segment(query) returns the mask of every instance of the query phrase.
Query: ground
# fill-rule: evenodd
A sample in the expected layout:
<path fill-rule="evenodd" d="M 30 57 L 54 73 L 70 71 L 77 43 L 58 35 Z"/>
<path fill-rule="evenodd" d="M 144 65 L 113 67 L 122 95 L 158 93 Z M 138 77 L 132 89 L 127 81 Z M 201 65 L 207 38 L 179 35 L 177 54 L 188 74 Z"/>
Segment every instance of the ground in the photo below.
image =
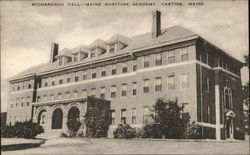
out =
<path fill-rule="evenodd" d="M 189 142 L 185 141 L 169 140 L 157 140 L 133 139 L 129 140 L 125 139 L 108 139 L 104 138 L 98 139 L 74 138 L 54 138 L 47 140 L 44 145 L 43 143 L 40 147 L 22 150 L 10 151 L 5 151 L 1 153 L 6 154 L 61 154 L 144 154 L 205 154 L 249 154 L 249 140 L 243 141 L 222 141 L 224 142 L 209 141 L 197 142 L 193 141 Z"/>

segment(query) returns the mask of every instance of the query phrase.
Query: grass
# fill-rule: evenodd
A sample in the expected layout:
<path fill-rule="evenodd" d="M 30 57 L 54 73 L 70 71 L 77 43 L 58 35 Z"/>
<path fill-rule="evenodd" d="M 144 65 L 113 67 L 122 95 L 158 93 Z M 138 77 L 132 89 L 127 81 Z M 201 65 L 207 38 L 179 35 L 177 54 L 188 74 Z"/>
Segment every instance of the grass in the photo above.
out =
<path fill-rule="evenodd" d="M 50 139 L 44 144 L 37 148 L 28 149 L 24 150 L 3 152 L 5 154 L 47 154 L 45 153 L 54 154 L 249 154 L 249 141 L 225 142 L 213 142 L 215 141 L 202 142 L 166 141 L 155 140 L 133 139 L 108 139 L 104 138 L 98 139 L 76 138 L 58 138 L 54 139 Z"/>

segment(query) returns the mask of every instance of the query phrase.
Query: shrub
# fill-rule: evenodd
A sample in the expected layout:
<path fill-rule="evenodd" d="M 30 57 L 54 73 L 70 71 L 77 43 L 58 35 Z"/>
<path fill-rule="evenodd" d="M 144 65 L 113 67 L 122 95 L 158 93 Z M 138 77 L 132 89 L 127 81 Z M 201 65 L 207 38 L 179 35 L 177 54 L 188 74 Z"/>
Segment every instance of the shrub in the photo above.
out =
<path fill-rule="evenodd" d="M 135 138 L 136 136 L 136 130 L 137 129 L 133 128 L 127 124 L 119 124 L 117 129 L 113 132 L 114 138 Z"/>
<path fill-rule="evenodd" d="M 11 138 L 15 137 L 15 131 L 13 126 L 2 126 L 1 129 L 1 137 L 10 138 Z"/>
<path fill-rule="evenodd" d="M 109 106 L 107 106 L 101 102 L 95 102 L 91 103 L 87 110 L 87 113 L 85 114 L 86 134 L 87 137 L 97 138 L 102 137 L 106 137 L 109 126 Z"/>
<path fill-rule="evenodd" d="M 192 122 L 192 123 L 187 125 L 185 132 L 185 138 L 188 139 L 201 139 L 202 137 L 201 126 L 197 124 L 194 123 L 196 122 Z"/>
<path fill-rule="evenodd" d="M 68 137 L 68 135 L 66 133 L 62 132 L 61 131 L 60 137 Z"/>
<path fill-rule="evenodd" d="M 149 135 L 159 138 L 158 132 L 161 136 L 160 137 L 165 138 L 183 138 L 185 131 L 186 126 L 190 118 L 182 117 L 183 111 L 183 105 L 179 105 L 177 98 L 175 101 L 160 99 L 158 99 L 156 103 L 153 107 L 153 110 L 154 114 L 150 116 L 153 118 L 155 124 L 159 124 L 157 125 L 153 125 L 145 127 L 148 128 L 147 131 L 148 132 L 152 131 L 154 133 L 146 133 Z"/>
<path fill-rule="evenodd" d="M 144 126 L 142 132 L 143 132 L 142 134 L 142 138 L 162 138 L 161 128 L 159 124 L 151 123 L 153 124 L 148 124 Z"/>
<path fill-rule="evenodd" d="M 66 122 L 68 123 L 66 123 L 69 130 L 69 137 L 75 137 L 77 132 L 79 129 L 81 125 L 81 122 L 76 119 L 71 119 Z"/>
<path fill-rule="evenodd" d="M 25 138 L 35 138 L 36 136 L 37 135 L 44 132 L 43 128 L 38 123 L 34 123 L 31 121 L 27 121 L 23 122 L 17 122 L 13 125 L 15 126 L 6 126 L 3 130 L 1 135 L 4 137 L 8 137 L 8 138 L 12 137 Z"/>

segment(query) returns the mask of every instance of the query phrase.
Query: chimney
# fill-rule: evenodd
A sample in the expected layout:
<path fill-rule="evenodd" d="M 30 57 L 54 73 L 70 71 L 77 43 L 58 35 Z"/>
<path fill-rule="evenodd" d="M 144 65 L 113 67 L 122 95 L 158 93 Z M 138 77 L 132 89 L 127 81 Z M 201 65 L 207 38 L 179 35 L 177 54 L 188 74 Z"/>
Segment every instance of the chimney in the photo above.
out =
<path fill-rule="evenodd" d="M 56 43 L 52 43 L 51 49 L 50 62 L 52 63 L 57 59 L 55 58 L 58 54 L 58 49 L 59 45 Z"/>
<path fill-rule="evenodd" d="M 153 39 L 158 37 L 161 33 L 161 12 L 157 10 L 156 10 L 152 12 L 153 21 L 152 30 L 152 37 Z"/>

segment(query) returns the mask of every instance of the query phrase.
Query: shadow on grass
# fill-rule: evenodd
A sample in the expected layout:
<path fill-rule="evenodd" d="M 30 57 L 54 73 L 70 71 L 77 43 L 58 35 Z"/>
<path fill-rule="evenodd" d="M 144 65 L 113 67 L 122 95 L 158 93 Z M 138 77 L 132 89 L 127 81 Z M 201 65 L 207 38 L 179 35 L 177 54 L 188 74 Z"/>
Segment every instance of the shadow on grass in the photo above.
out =
<path fill-rule="evenodd" d="M 7 151 L 20 150 L 32 148 L 38 147 L 42 144 L 44 144 L 46 140 L 42 139 L 39 140 L 42 140 L 38 143 L 27 143 L 17 144 L 3 145 L 1 146 L 1 150 L 3 151 Z"/>

